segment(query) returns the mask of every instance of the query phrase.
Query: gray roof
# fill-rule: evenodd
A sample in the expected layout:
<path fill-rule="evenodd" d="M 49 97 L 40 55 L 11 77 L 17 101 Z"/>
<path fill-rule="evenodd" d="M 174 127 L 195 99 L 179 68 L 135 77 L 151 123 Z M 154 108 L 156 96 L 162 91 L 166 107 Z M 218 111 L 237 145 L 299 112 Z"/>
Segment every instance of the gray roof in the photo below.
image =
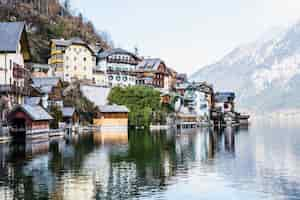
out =
<path fill-rule="evenodd" d="M 42 108 L 41 106 L 35 105 L 28 105 L 22 104 L 24 105 L 19 105 L 13 109 L 12 113 L 18 109 L 20 109 L 30 116 L 31 119 L 35 121 L 48 120 L 52 120 L 53 118 L 49 115 L 47 111 Z"/>
<path fill-rule="evenodd" d="M 48 70 L 52 67 L 50 65 L 46 64 L 32 63 L 31 64 L 31 68 L 34 69 L 44 69 Z"/>
<path fill-rule="evenodd" d="M 65 107 L 62 109 L 62 113 L 64 117 L 72 117 L 75 111 L 75 108 L 71 107 Z"/>
<path fill-rule="evenodd" d="M 52 39 L 51 42 L 53 42 L 57 45 L 60 46 L 67 47 L 73 44 L 77 44 L 86 46 L 92 53 L 94 55 L 96 55 L 95 51 L 96 50 L 92 48 L 92 46 L 85 42 L 80 38 L 79 37 L 75 37 L 68 40 L 60 39 Z"/>
<path fill-rule="evenodd" d="M 130 55 L 136 58 L 139 58 L 136 55 L 126 50 L 119 48 L 114 48 L 116 49 L 112 49 L 104 51 L 98 54 L 97 57 L 100 59 L 104 59 L 108 57 L 109 56 L 116 54 L 125 54 Z"/>
<path fill-rule="evenodd" d="M 41 99 L 40 97 L 26 97 L 24 101 L 25 101 L 25 104 L 30 105 L 38 105 L 40 103 Z"/>
<path fill-rule="evenodd" d="M 157 58 L 152 58 L 148 59 L 145 59 L 137 65 L 137 69 L 145 70 L 149 70 L 149 71 L 153 70 L 157 70 L 160 64 L 163 63 L 164 63 L 161 59 Z"/>
<path fill-rule="evenodd" d="M 35 77 L 37 78 L 32 78 L 33 85 L 36 87 L 51 86 L 56 86 L 59 82 L 59 78 L 57 77 Z"/>
<path fill-rule="evenodd" d="M 0 52 L 16 52 L 18 45 L 21 39 L 22 34 L 25 29 L 25 23 L 23 22 L 1 22 L 0 25 Z"/>
<path fill-rule="evenodd" d="M 98 107 L 100 112 L 107 113 L 128 113 L 129 111 L 127 107 L 126 106 L 112 105 L 103 105 L 105 106 L 100 106 Z"/>

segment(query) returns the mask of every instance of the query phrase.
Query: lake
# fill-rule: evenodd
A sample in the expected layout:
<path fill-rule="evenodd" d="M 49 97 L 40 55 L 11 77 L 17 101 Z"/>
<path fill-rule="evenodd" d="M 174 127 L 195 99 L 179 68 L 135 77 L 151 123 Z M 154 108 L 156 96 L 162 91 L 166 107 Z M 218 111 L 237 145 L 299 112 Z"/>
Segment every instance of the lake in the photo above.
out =
<path fill-rule="evenodd" d="M 180 200 L 187 199 L 235 199 L 239 200 L 268 199 L 300 199 L 300 123 L 297 123 L 297 119 L 281 120 L 267 120 L 261 119 L 254 121 L 249 128 L 228 128 L 222 131 L 214 131 L 206 128 L 193 132 L 179 134 L 170 131 L 152 133 L 145 131 L 130 130 L 129 133 L 91 133 L 69 137 L 65 140 L 61 139 L 55 139 L 48 142 L 39 141 L 29 142 L 25 144 L 0 144 L 0 199 L 45 199 L 66 200 L 82 199 L 86 200 L 93 199 L 176 199 Z"/>

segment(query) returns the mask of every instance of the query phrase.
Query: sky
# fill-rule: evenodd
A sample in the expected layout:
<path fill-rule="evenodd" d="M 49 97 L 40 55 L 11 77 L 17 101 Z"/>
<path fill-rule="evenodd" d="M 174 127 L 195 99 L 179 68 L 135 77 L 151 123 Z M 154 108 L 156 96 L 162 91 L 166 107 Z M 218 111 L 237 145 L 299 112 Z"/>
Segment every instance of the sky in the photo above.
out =
<path fill-rule="evenodd" d="M 206 65 L 212 64 L 220 59 L 236 47 L 242 44 L 248 43 L 255 40 L 270 29 L 288 25 L 300 19 L 300 0 L 83 0 L 71 0 L 72 4 L 72 8 L 78 12 L 82 12 L 85 17 L 93 22 L 97 30 L 102 31 L 107 31 L 110 35 L 116 47 L 124 48 L 131 51 L 137 46 L 140 56 L 159 58 L 163 59 L 169 67 L 173 68 L 179 72 L 191 74 Z"/>

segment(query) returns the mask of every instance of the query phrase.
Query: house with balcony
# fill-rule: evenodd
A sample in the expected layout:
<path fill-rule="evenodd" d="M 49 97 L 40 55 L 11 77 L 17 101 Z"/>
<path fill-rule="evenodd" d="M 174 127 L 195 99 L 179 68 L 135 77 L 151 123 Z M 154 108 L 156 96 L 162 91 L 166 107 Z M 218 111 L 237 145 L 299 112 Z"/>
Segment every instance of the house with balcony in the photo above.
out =
<path fill-rule="evenodd" d="M 26 96 L 28 91 L 26 87 L 26 82 L 29 77 L 29 71 L 25 67 L 25 63 L 31 60 L 31 55 L 27 38 L 26 28 L 24 22 L 1 22 L 0 25 L 0 97 L 7 99 L 7 109 L 10 109 L 14 105 L 23 103 L 24 99 L 24 96 Z M 1 112 L 0 119 L 5 118 Z"/>
<path fill-rule="evenodd" d="M 94 50 L 91 46 L 79 38 L 71 38 L 70 40 L 60 39 L 55 39 L 51 40 L 50 45 L 51 51 L 51 55 L 49 59 L 49 63 L 53 69 L 55 76 L 60 77 L 63 81 L 70 82 L 78 80 L 86 80 L 92 82 L 93 80 L 93 71 L 96 65 L 96 54 Z"/>
<path fill-rule="evenodd" d="M 170 70 L 166 65 L 164 61 L 160 59 L 156 59 L 149 58 L 151 59 L 145 59 L 138 64 L 136 73 L 137 79 L 137 84 L 139 85 L 143 85 L 152 86 L 155 88 L 161 89 L 162 90 L 169 91 L 173 82 L 172 74 L 170 73 L 174 70 Z"/>
<path fill-rule="evenodd" d="M 106 72 L 107 82 L 110 87 L 119 86 L 131 86 L 136 85 L 136 77 L 135 70 L 136 72 L 136 67 L 140 61 L 140 58 L 134 54 L 123 49 L 117 48 L 100 52 L 97 56 L 97 70 L 99 71 Z M 95 73 L 94 75 L 96 80 L 98 75 Z"/>

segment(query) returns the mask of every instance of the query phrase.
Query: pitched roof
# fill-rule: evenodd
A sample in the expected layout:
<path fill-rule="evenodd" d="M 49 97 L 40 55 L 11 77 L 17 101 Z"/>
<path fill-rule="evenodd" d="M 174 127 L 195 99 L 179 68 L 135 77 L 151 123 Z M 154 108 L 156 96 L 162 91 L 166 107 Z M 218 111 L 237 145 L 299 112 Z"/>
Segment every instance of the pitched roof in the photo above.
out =
<path fill-rule="evenodd" d="M 36 87 L 51 86 L 56 86 L 59 82 L 60 79 L 57 77 L 35 77 L 37 78 L 32 78 L 33 85 Z"/>
<path fill-rule="evenodd" d="M 233 92 L 219 92 L 215 93 L 215 101 L 218 102 L 226 102 L 230 100 L 234 100 L 235 98 L 235 93 Z"/>
<path fill-rule="evenodd" d="M 23 22 L 1 22 L 0 25 L 0 52 L 16 52 L 20 41 L 23 33 L 25 29 L 25 23 Z"/>
<path fill-rule="evenodd" d="M 157 70 L 160 64 L 165 62 L 158 58 L 148 58 L 150 59 L 145 59 L 137 65 L 137 69 L 147 70 L 151 71 L 152 70 Z"/>
<path fill-rule="evenodd" d="M 47 64 L 33 63 L 30 64 L 30 65 L 32 69 L 42 69 L 49 70 L 51 67 L 51 65 Z"/>
<path fill-rule="evenodd" d="M 24 101 L 25 101 L 25 104 L 30 105 L 38 105 L 40 103 L 41 99 L 40 97 L 26 97 Z"/>
<path fill-rule="evenodd" d="M 107 113 L 128 113 L 129 111 L 127 107 L 126 106 L 112 105 L 103 105 L 105 106 L 100 106 L 98 107 L 100 112 Z"/>
<path fill-rule="evenodd" d="M 10 117 L 12 113 L 13 113 L 19 109 L 20 109 L 28 115 L 31 119 L 35 121 L 48 120 L 52 120 L 53 118 L 49 115 L 47 111 L 42 108 L 41 106 L 35 105 L 30 105 L 22 104 L 24 105 L 19 105 L 14 108 L 9 115 Z"/>
<path fill-rule="evenodd" d="M 54 43 L 58 46 L 68 47 L 69 46 L 73 44 L 77 44 L 85 46 L 90 50 L 93 55 L 96 55 L 95 49 L 92 48 L 92 46 L 85 42 L 80 38 L 79 37 L 75 37 L 68 40 L 62 39 L 53 39 L 50 41 Z"/>
<path fill-rule="evenodd" d="M 62 113 L 64 117 L 72 117 L 75 111 L 75 108 L 71 107 L 65 107 L 62 109 Z"/>
<path fill-rule="evenodd" d="M 120 48 L 116 48 L 114 49 L 107 50 L 102 52 L 101 52 L 96 56 L 100 59 L 104 59 L 108 57 L 109 56 L 116 54 L 125 54 L 130 55 L 138 59 L 139 59 L 136 55 L 126 50 Z"/>

